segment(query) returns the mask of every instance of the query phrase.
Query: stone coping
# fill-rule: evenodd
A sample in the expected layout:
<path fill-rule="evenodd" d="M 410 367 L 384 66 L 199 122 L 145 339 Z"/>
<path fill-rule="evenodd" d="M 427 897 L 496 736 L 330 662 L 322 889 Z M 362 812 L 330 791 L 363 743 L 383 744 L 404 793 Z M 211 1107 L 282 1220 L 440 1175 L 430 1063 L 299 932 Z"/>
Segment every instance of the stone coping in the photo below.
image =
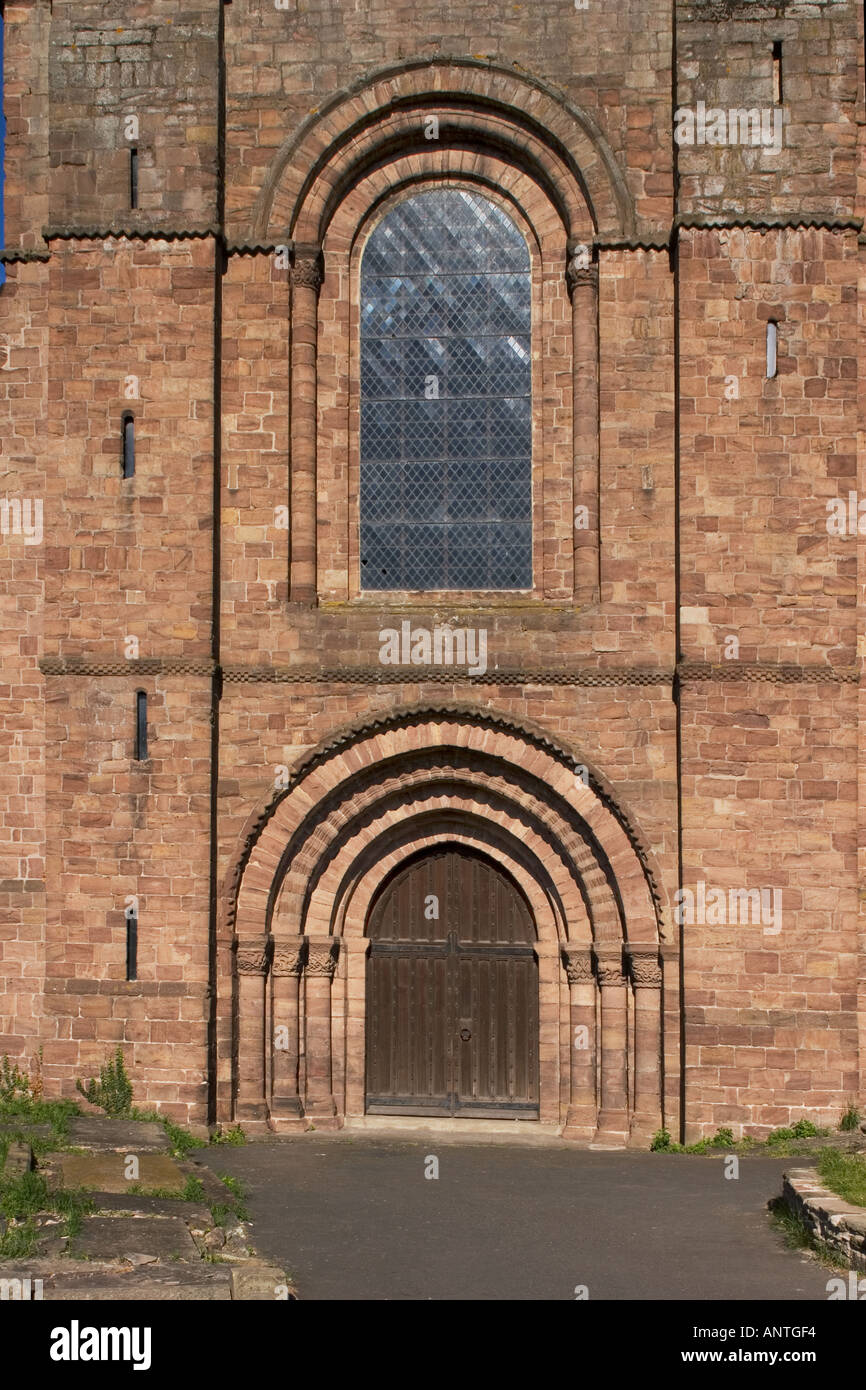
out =
<path fill-rule="evenodd" d="M 866 1270 L 866 1207 L 851 1204 L 822 1185 L 817 1169 L 811 1168 L 790 1169 L 783 1177 L 783 1196 L 792 1212 L 801 1217 L 813 1236 L 826 1244 L 853 1270 Z"/>

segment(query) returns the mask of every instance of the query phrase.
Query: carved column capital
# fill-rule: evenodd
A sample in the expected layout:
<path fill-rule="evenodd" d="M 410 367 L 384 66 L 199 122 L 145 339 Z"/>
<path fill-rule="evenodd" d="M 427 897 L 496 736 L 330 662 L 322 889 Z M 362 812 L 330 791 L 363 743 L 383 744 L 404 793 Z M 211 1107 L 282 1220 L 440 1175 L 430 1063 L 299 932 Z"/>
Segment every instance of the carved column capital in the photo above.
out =
<path fill-rule="evenodd" d="M 316 939 L 308 938 L 305 972 L 308 977 L 327 978 L 332 979 L 336 968 L 336 952 L 337 938 L 333 937 Z"/>
<path fill-rule="evenodd" d="M 296 246 L 291 270 L 293 286 L 312 288 L 317 294 L 320 289 L 323 279 L 322 252 L 318 246 Z"/>
<path fill-rule="evenodd" d="M 625 984 L 625 977 L 622 965 L 622 949 L 618 946 L 607 948 L 603 947 L 595 951 L 599 983 L 603 987 L 620 986 Z"/>
<path fill-rule="evenodd" d="M 285 938 L 274 938 L 272 972 L 274 976 L 300 977 L 303 969 L 303 956 L 305 941 L 303 936 Z"/>
<path fill-rule="evenodd" d="M 267 973 L 269 960 L 269 948 L 267 943 L 237 944 L 236 950 L 238 974 L 248 976 L 262 976 Z"/>
<path fill-rule="evenodd" d="M 591 262 L 591 248 L 588 244 L 580 243 L 572 248 L 569 252 L 566 269 L 566 285 L 571 296 L 578 286 L 588 286 L 597 289 L 598 279 L 598 267 Z"/>
<path fill-rule="evenodd" d="M 628 953 L 631 977 L 636 987 L 661 989 L 662 981 L 662 970 L 658 958 L 657 948 L 652 947 L 645 949 L 629 949 Z"/>
<path fill-rule="evenodd" d="M 562 958 L 569 985 L 589 984 L 593 982 L 592 953 L 589 947 L 566 945 L 562 947 Z"/>

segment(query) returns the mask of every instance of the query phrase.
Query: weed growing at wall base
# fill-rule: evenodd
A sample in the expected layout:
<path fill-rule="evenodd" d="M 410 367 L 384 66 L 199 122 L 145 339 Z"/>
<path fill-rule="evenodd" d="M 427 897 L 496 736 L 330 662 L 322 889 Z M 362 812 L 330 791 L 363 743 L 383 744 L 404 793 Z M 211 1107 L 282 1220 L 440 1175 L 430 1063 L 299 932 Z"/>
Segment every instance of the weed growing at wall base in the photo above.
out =
<path fill-rule="evenodd" d="M 103 1109 L 108 1116 L 127 1116 L 131 1110 L 133 1092 L 132 1085 L 126 1073 L 122 1049 L 118 1047 L 113 1058 L 101 1068 L 99 1083 L 91 1078 L 85 1087 L 80 1079 L 76 1081 L 76 1088 L 89 1103 Z"/>

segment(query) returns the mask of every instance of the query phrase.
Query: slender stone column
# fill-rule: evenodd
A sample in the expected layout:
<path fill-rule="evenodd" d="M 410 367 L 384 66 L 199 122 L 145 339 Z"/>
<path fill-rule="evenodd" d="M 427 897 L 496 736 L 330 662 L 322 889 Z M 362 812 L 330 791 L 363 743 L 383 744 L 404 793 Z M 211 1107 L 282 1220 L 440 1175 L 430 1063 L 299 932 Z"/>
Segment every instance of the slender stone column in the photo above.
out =
<path fill-rule="evenodd" d="M 295 249 L 292 270 L 291 346 L 290 571 L 290 597 L 292 601 L 313 602 L 316 596 L 317 491 L 316 464 L 317 438 L 317 343 L 318 297 L 323 278 L 321 249 L 317 246 L 298 245 Z"/>
<path fill-rule="evenodd" d="M 299 993 L 303 962 L 304 936 L 275 938 L 271 972 L 272 990 L 272 1092 L 271 1115 L 273 1127 L 278 1130 L 306 1128 L 298 1085 L 299 1044 Z"/>
<path fill-rule="evenodd" d="M 363 1116 L 365 1107 L 366 1039 L 366 985 L 367 957 L 371 943 L 369 937 L 341 937 L 340 950 L 346 976 L 346 1054 L 345 1100 L 347 1116 Z"/>
<path fill-rule="evenodd" d="M 573 384 L 574 508 L 586 508 L 586 513 L 575 512 L 574 548 L 574 583 L 576 596 L 594 596 L 599 588 L 599 397 L 598 360 L 598 267 L 590 263 L 590 246 L 579 244 L 570 249 L 566 273 L 567 286 L 572 299 Z"/>
<path fill-rule="evenodd" d="M 601 948 L 596 952 L 598 974 L 601 990 L 601 1104 L 596 1141 L 626 1142 L 628 1134 L 627 1011 L 628 1007 L 627 982 L 622 969 L 622 952 L 620 946 L 608 949 Z"/>
<path fill-rule="evenodd" d="M 336 937 L 308 939 L 308 952 L 305 968 L 306 1079 L 305 1114 L 319 1127 L 337 1127 L 335 1101 L 332 1092 L 331 1027 L 331 987 L 336 964 Z"/>
<path fill-rule="evenodd" d="M 635 1088 L 634 1111 L 631 1126 L 631 1141 L 641 1145 L 648 1143 L 662 1124 L 661 1081 L 661 1000 L 662 972 L 656 947 L 636 947 L 629 948 L 631 972 L 635 994 Z"/>
<path fill-rule="evenodd" d="M 681 1013 L 680 990 L 680 955 L 681 943 L 677 929 L 678 940 L 662 943 L 659 948 L 659 955 L 662 961 L 661 1026 L 663 1051 L 662 1074 L 663 1115 L 665 1125 L 675 1138 L 682 1140 L 680 1110 L 681 1101 L 680 1088 L 682 1060 L 680 1056 L 680 1027 Z"/>
<path fill-rule="evenodd" d="M 267 1107 L 265 1095 L 265 1028 L 266 978 L 268 967 L 268 943 L 244 943 L 237 948 L 238 992 L 238 1091 L 236 1113 L 238 1121 L 267 1123 Z"/>
<path fill-rule="evenodd" d="M 597 1123 L 596 1074 L 596 981 L 593 973 L 591 949 L 587 946 L 565 945 L 562 953 L 570 991 L 570 1095 L 563 1138 L 590 1140 L 595 1134 Z"/>

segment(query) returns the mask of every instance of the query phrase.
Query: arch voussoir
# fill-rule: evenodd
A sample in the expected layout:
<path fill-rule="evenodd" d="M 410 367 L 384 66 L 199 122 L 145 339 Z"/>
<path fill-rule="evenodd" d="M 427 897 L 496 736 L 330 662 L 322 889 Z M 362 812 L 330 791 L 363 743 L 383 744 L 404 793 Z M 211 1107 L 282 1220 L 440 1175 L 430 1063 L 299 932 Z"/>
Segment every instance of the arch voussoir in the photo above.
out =
<path fill-rule="evenodd" d="M 642 1067 L 640 1132 L 656 1120 L 646 1112 L 647 1076 L 653 1096 L 660 1048 L 660 1009 L 644 992 L 661 987 L 659 894 L 627 817 L 617 806 L 610 790 L 582 759 L 535 730 L 481 710 L 401 710 L 350 730 L 304 755 L 284 791 L 253 821 L 255 832 L 241 871 L 236 911 L 238 969 L 243 978 L 239 996 L 238 1113 L 252 1118 L 267 1110 L 272 1127 L 296 1124 L 306 1102 L 300 1093 L 275 1097 L 251 1095 L 265 1074 L 286 1078 L 277 1058 L 264 1074 L 254 1052 L 270 1038 L 283 1000 L 301 1029 L 311 1008 L 307 1048 L 313 1050 L 308 1113 L 317 1125 L 364 1112 L 365 964 L 367 918 L 378 889 L 403 861 L 450 846 L 487 858 L 505 871 L 524 898 L 537 934 L 541 1116 L 564 1125 L 566 1135 L 622 1141 L 631 1123 L 628 1110 L 611 1106 L 632 1064 Z M 574 1056 L 575 1029 L 589 1038 L 590 1056 Z M 630 1032 L 625 1021 L 640 1002 L 638 1032 Z M 622 1048 L 639 1046 L 642 1060 L 631 1063 Z M 281 980 L 307 976 L 294 994 Z M 315 1058 L 320 1046 L 327 1046 L 327 1058 Z"/>
<path fill-rule="evenodd" d="M 484 61 L 435 59 L 411 61 L 369 76 L 360 87 L 336 93 L 281 144 L 267 172 L 253 211 L 251 238 L 288 228 L 301 240 L 297 227 L 309 231 L 316 219 L 304 216 L 317 204 L 324 180 L 350 188 L 353 180 L 389 141 L 421 142 L 424 117 L 438 110 L 476 145 L 489 139 L 523 157 L 555 194 L 568 219 L 587 199 L 592 223 L 600 233 L 629 236 L 635 229 L 634 203 L 626 180 L 607 140 L 591 115 L 536 79 Z"/>

